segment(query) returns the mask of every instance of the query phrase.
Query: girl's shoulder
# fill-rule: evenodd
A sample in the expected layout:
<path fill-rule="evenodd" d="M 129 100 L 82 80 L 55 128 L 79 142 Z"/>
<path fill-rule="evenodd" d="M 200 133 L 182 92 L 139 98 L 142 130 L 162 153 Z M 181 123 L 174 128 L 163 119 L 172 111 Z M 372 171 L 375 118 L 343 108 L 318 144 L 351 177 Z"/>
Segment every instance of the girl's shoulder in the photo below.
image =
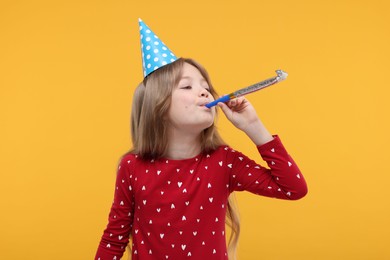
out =
<path fill-rule="evenodd" d="M 215 157 L 224 158 L 225 160 L 232 161 L 238 159 L 241 161 L 242 161 L 247 158 L 248 158 L 245 154 L 240 151 L 237 150 L 228 145 L 221 145 L 211 154 L 210 155 Z"/>
<path fill-rule="evenodd" d="M 183 160 L 181 161 L 187 162 L 191 160 L 192 159 L 199 159 L 203 157 L 209 158 L 218 157 L 224 157 L 235 154 L 241 154 L 241 153 L 237 151 L 230 146 L 226 144 L 224 144 L 219 146 L 215 149 L 208 151 L 204 151 L 200 154 L 193 158 L 187 160 Z M 157 159 L 148 159 L 142 158 L 136 153 L 128 152 L 121 157 L 119 161 L 120 165 L 124 166 L 125 165 L 130 166 L 131 164 L 133 165 L 137 163 L 138 165 L 139 166 L 143 164 L 147 164 L 152 163 L 157 164 L 160 162 L 164 162 L 168 159 L 163 158 Z M 175 160 L 168 160 L 172 162 Z"/>
<path fill-rule="evenodd" d="M 233 149 L 233 148 L 228 145 L 222 145 L 220 146 L 214 150 L 210 152 L 205 153 L 210 156 L 219 156 L 223 155 L 226 156 L 228 154 L 237 152 Z"/>
<path fill-rule="evenodd" d="M 224 145 L 222 145 L 218 147 L 215 151 L 218 152 L 226 153 L 227 152 L 236 152 L 236 150 L 235 150 L 230 146 L 226 144 Z"/>
<path fill-rule="evenodd" d="M 133 163 L 138 160 L 138 156 L 139 155 L 129 152 L 127 153 L 120 158 L 119 163 L 121 165 L 128 165 L 132 163 L 133 161 Z"/>

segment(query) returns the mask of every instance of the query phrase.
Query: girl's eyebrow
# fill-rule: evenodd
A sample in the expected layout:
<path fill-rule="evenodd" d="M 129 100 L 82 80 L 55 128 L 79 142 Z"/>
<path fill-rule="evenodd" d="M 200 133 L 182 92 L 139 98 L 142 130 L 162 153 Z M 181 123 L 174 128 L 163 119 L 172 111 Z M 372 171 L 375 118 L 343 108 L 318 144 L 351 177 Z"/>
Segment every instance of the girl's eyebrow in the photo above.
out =
<path fill-rule="evenodd" d="M 186 79 L 192 80 L 193 78 L 194 77 L 187 76 L 183 76 L 179 79 L 181 80 Z M 206 81 L 203 77 L 199 80 L 203 82 L 203 81 L 207 82 Z"/>
<path fill-rule="evenodd" d="M 186 81 L 184 82 L 191 81 L 192 81 L 192 78 L 188 76 L 185 76 L 180 78 L 178 83 L 180 84 L 181 82 Z"/>
<path fill-rule="evenodd" d="M 186 79 L 190 79 L 191 81 L 192 77 L 188 76 L 184 76 L 179 79 L 181 80 Z"/>
<path fill-rule="evenodd" d="M 182 81 L 189 80 L 191 83 L 194 80 L 193 77 L 187 76 L 182 76 L 180 79 L 178 84 L 181 84 Z M 207 84 L 207 88 L 209 86 L 207 81 L 206 79 L 202 77 L 200 80 L 200 83 L 203 85 L 205 83 Z"/>

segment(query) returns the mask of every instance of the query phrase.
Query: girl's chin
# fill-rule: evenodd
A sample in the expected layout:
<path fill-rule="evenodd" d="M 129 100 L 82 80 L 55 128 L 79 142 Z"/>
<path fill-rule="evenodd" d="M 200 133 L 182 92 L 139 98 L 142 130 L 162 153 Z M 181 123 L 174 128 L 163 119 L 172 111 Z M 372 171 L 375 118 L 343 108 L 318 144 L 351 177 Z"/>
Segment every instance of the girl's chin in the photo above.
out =
<path fill-rule="evenodd" d="M 213 125 L 214 121 L 209 121 L 211 122 L 206 122 L 195 125 L 192 126 L 192 130 L 198 129 L 200 133 L 201 132 L 202 132 L 207 129 Z"/>

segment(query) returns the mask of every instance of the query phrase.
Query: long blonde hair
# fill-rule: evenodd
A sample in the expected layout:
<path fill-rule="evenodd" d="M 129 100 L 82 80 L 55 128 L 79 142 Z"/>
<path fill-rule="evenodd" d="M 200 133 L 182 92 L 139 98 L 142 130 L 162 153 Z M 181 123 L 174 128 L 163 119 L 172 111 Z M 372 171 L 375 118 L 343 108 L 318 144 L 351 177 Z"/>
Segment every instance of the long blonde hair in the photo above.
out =
<path fill-rule="evenodd" d="M 217 94 L 212 86 L 210 78 L 206 70 L 198 63 L 192 59 L 180 58 L 174 62 L 160 68 L 149 75 L 139 85 L 134 92 L 133 99 L 131 117 L 131 135 L 133 147 L 129 153 L 134 153 L 143 159 L 157 159 L 165 156 L 168 148 L 168 128 L 167 113 L 171 103 L 171 95 L 173 90 L 178 84 L 181 77 L 184 64 L 187 63 L 197 68 L 208 84 L 210 88 L 211 95 L 216 98 Z M 239 219 L 235 204 L 234 193 L 229 196 L 226 218 L 226 223 L 231 229 L 228 246 L 229 259 L 236 259 L 236 251 L 240 230 Z M 225 143 L 220 136 L 216 128 L 215 123 L 201 133 L 201 146 L 203 152 L 213 151 Z"/>

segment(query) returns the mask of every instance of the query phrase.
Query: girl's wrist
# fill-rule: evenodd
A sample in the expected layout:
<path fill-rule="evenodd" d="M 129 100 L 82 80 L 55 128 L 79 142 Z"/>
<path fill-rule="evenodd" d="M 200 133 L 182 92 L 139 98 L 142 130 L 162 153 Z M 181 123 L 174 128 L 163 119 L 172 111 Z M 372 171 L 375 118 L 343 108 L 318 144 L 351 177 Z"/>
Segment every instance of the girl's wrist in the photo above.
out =
<path fill-rule="evenodd" d="M 258 146 L 262 145 L 274 139 L 273 138 L 273 137 L 260 120 L 249 125 L 244 129 L 243 130 L 252 141 Z"/>

